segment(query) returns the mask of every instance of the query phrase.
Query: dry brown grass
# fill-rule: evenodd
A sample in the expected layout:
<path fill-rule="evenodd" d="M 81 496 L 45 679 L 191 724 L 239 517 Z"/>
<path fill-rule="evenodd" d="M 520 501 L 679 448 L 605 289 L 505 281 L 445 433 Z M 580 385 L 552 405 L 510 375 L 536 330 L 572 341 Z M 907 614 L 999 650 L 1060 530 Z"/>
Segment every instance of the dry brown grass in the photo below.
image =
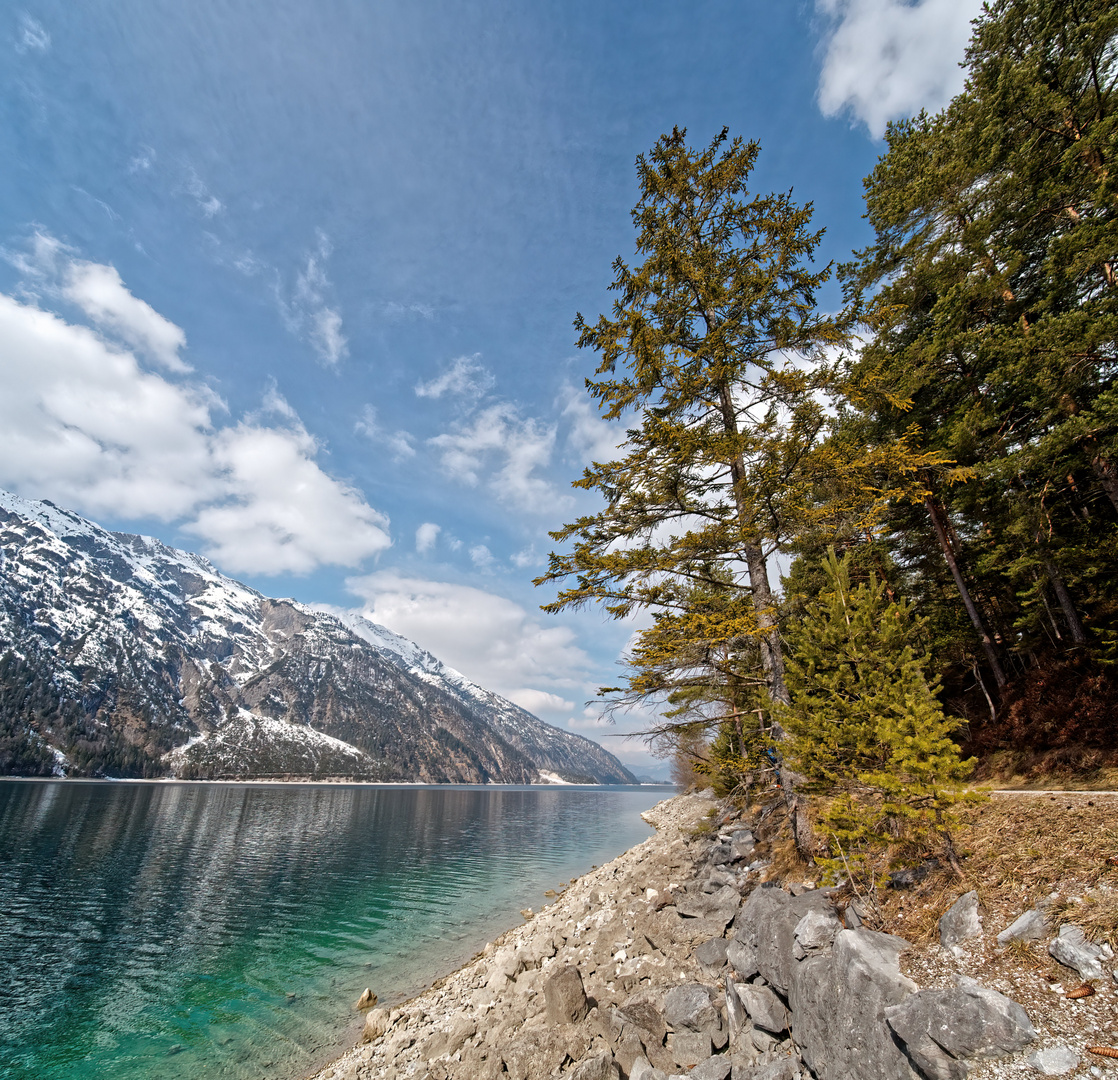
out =
<path fill-rule="evenodd" d="M 1057 789 L 1083 791 L 1118 790 L 1118 751 L 1071 747 L 1048 751 L 1002 750 L 985 755 L 977 770 L 976 779 L 983 783 L 991 783 L 1001 788 L 1032 790 Z"/>
<path fill-rule="evenodd" d="M 1066 897 L 1095 898 L 1069 916 L 1090 934 L 1118 935 L 1118 883 L 1118 866 L 1107 863 L 1108 857 L 1118 862 L 1118 796 L 1097 796 L 1088 800 L 1083 795 L 1027 796 L 995 795 L 990 801 L 960 810 L 960 825 L 955 838 L 961 858 L 962 878 L 947 868 L 936 871 L 913 891 L 879 890 L 879 903 L 883 922 L 888 930 L 917 942 L 934 940 L 939 916 L 963 893 L 975 889 L 995 933 L 1025 910 L 1055 893 Z"/>
<path fill-rule="evenodd" d="M 1081 897 L 1059 896 L 1048 913 L 1048 921 L 1054 929 L 1066 923 L 1074 923 L 1080 926 L 1091 940 L 1098 942 L 1106 941 L 1113 947 L 1118 946 L 1118 893 L 1104 886 L 1087 892 Z"/>

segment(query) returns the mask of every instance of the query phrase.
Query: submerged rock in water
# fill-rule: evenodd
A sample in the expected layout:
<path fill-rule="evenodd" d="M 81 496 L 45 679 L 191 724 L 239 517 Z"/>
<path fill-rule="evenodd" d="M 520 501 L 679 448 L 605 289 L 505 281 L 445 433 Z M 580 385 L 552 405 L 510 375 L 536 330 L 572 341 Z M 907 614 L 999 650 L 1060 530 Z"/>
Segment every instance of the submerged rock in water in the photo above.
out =
<path fill-rule="evenodd" d="M 360 996 L 355 1005 L 355 1010 L 362 1011 L 374 1007 L 377 1003 L 378 999 L 376 995 L 367 987 Z"/>

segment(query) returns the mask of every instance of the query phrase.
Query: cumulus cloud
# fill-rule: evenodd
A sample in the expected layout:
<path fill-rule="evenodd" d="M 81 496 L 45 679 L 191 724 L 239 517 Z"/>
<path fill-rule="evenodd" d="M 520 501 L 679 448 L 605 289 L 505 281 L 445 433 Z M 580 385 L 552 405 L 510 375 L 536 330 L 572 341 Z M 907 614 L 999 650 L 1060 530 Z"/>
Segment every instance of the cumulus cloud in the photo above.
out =
<path fill-rule="evenodd" d="M 416 642 L 476 682 L 516 701 L 528 700 L 524 695 L 537 695 L 535 703 L 550 701 L 550 695 L 562 695 L 563 705 L 572 690 L 581 695 L 591 660 L 577 643 L 574 632 L 564 625 L 545 625 L 512 600 L 469 586 L 403 576 L 391 570 L 348 579 L 347 587 L 365 602 L 359 613 Z"/>
<path fill-rule="evenodd" d="M 24 252 L 9 253 L 9 259 L 24 273 L 29 291 L 65 300 L 75 305 L 102 331 L 131 347 L 170 372 L 185 373 L 191 370 L 178 354 L 187 345 L 183 330 L 128 291 L 115 267 L 79 259 L 73 249 L 39 230 L 32 237 Z"/>
<path fill-rule="evenodd" d="M 970 21 L 980 13 L 983 0 L 919 0 L 913 4 L 904 0 L 817 0 L 817 9 L 827 21 L 818 97 L 820 108 L 827 117 L 846 112 L 866 125 L 873 136 L 880 137 L 888 120 L 914 114 L 923 108 L 935 111 L 963 88 L 964 76 L 960 66 L 970 34 Z"/>
<path fill-rule="evenodd" d="M 452 477 L 469 486 L 479 486 L 484 481 L 486 487 L 501 503 L 531 512 L 550 512 L 571 504 L 569 496 L 559 494 L 551 482 L 536 473 L 549 465 L 556 437 L 556 427 L 532 418 L 521 418 L 512 404 L 506 402 L 489 405 L 464 421 L 453 426 L 452 430 L 429 440 L 430 445 L 439 451 L 443 467 Z"/>
<path fill-rule="evenodd" d="M 416 531 L 416 551 L 420 554 L 425 554 L 433 550 L 442 527 L 436 524 L 428 522 L 421 524 Z"/>
<path fill-rule="evenodd" d="M 24 12 L 20 19 L 19 28 L 16 44 L 16 51 L 21 54 L 32 52 L 44 53 L 49 50 L 51 43 L 51 37 L 42 24 Z"/>
<path fill-rule="evenodd" d="M 201 508 L 186 530 L 205 539 L 207 554 L 230 571 L 271 574 L 287 572 L 306 573 L 323 564 L 353 566 L 390 546 L 387 518 L 367 505 L 358 491 L 324 473 L 314 459 L 320 447 L 300 424 L 279 428 L 242 423 L 218 432 L 212 441 L 215 462 L 221 470 L 228 494 L 222 502 Z"/>
<path fill-rule="evenodd" d="M 265 395 L 261 414 L 221 425 L 226 406 L 201 382 L 172 380 L 143 366 L 142 359 L 162 352 L 162 366 L 170 367 L 183 332 L 129 292 L 113 267 L 85 262 L 55 242 L 51 280 L 43 273 L 29 282 L 26 299 L 0 294 L 0 485 L 34 498 L 47 497 L 88 514 L 175 521 L 204 540 L 206 552 L 227 570 L 263 573 L 304 572 L 326 563 L 355 567 L 389 546 L 388 523 L 357 491 L 326 473 L 315 460 L 321 449 L 274 386 Z M 77 324 L 40 305 L 44 297 L 70 299 L 93 325 Z M 23 263 L 41 269 L 33 247 Z"/>
<path fill-rule="evenodd" d="M 332 367 L 348 355 L 348 341 L 342 331 L 342 317 L 337 307 L 330 304 L 327 298 L 332 289 L 326 270 L 326 265 L 332 252 L 332 247 L 326 234 L 319 229 L 316 249 L 308 254 L 304 265 L 297 275 L 290 301 L 279 300 L 287 328 L 309 343 L 321 362 Z"/>
<path fill-rule="evenodd" d="M 450 367 L 437 377 L 427 382 L 421 382 L 415 386 L 415 394 L 422 398 L 440 398 L 446 396 L 477 398 L 488 392 L 493 386 L 495 381 L 492 375 L 479 361 L 478 354 L 462 356 L 453 360 Z"/>

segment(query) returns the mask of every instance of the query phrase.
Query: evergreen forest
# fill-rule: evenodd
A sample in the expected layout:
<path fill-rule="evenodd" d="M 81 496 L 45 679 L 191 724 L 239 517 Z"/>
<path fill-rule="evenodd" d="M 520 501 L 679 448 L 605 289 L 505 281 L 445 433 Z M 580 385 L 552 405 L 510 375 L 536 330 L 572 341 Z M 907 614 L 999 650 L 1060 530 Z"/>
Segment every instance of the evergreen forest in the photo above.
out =
<path fill-rule="evenodd" d="M 636 256 L 614 262 L 612 312 L 575 321 L 579 344 L 598 358 L 586 389 L 618 431 L 617 457 L 591 465 L 574 485 L 599 495 L 601 507 L 552 534 L 558 546 L 540 583 L 558 590 L 546 611 L 597 605 L 613 617 L 641 616 L 617 686 L 601 688 L 607 709 L 646 709 L 649 741 L 685 774 L 738 796 L 776 785 L 801 854 L 836 861 L 889 844 L 900 858 L 939 847 L 950 861 L 952 811 L 983 777 L 1098 773 L 1118 763 L 1118 189 L 1118 7 L 1109 1 L 993 0 L 973 24 L 964 90 L 941 111 L 890 124 L 884 152 L 863 186 L 873 242 L 839 266 L 815 262 L 824 223 L 789 194 L 753 192 L 749 182 L 762 148 L 724 130 L 704 146 L 676 128 L 637 160 Z M 841 311 L 823 311 L 817 295 L 835 280 L 842 286 Z"/>

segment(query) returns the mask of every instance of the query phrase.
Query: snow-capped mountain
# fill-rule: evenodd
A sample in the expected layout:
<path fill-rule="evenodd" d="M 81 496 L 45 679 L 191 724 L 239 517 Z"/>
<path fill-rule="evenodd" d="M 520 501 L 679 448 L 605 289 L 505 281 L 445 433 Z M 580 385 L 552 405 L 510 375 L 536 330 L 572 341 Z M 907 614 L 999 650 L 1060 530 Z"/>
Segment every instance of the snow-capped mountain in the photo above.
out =
<path fill-rule="evenodd" d="M 561 779 L 631 784 L 632 777 L 614 757 L 589 739 L 549 726 L 511 702 L 472 683 L 412 642 L 358 616 L 268 597 L 219 573 L 206 559 L 145 537 L 111 532 L 54 505 L 0 492 L 0 773 L 193 777 L 329 776 L 436 782 L 539 782 L 553 774 Z"/>

